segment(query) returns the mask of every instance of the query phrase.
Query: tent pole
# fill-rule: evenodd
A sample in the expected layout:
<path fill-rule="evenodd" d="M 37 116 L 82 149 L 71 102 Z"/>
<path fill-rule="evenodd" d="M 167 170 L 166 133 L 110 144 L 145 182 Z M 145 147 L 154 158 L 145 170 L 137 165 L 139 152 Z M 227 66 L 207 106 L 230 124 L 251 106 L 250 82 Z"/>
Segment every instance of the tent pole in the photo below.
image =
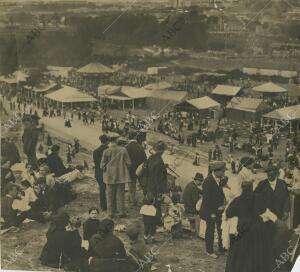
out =
<path fill-rule="evenodd" d="M 135 106 L 134 103 L 134 98 L 132 101 L 132 109 L 133 111 Z"/>
<path fill-rule="evenodd" d="M 123 107 L 123 112 L 125 108 L 124 104 L 124 100 L 122 101 Z"/>

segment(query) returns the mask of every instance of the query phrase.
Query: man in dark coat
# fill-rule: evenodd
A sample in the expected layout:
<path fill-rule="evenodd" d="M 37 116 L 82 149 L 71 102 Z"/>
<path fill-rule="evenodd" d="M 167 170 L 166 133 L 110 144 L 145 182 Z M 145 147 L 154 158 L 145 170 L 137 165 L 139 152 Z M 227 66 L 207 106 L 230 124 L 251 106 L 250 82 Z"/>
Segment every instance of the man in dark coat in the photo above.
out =
<path fill-rule="evenodd" d="M 129 134 L 128 139 L 129 137 L 129 142 L 126 146 L 126 148 L 132 163 L 129 170 L 130 176 L 132 181 L 133 182 L 129 183 L 129 187 L 130 199 L 133 205 L 137 204 L 136 203 L 136 179 L 137 181 L 136 171 L 139 165 L 143 163 L 147 160 L 147 157 L 145 151 L 142 146 L 138 143 L 136 139 L 137 137 L 137 133 L 133 131 L 130 131 Z"/>
<path fill-rule="evenodd" d="M 29 163 L 35 167 L 36 167 L 37 158 L 36 157 L 36 147 L 38 140 L 39 133 L 35 123 L 31 120 L 25 117 L 24 122 L 24 130 L 22 138 L 23 146 L 23 150 L 27 157 Z"/>
<path fill-rule="evenodd" d="M 208 175 L 203 184 L 203 199 L 200 211 L 200 218 L 206 221 L 207 226 L 205 235 L 206 249 L 208 255 L 214 258 L 217 258 L 217 256 L 214 252 L 213 246 L 214 242 L 214 238 L 215 226 L 217 227 L 218 236 L 219 252 L 223 253 L 222 238 L 221 224 L 222 218 L 222 213 L 224 209 L 225 200 L 225 196 L 223 191 L 221 179 L 224 177 L 224 173 L 226 168 L 226 163 L 219 161 L 214 161 L 210 163 L 209 168 L 211 169 L 212 173 Z"/>
<path fill-rule="evenodd" d="M 202 192 L 202 188 L 200 189 L 201 185 L 202 187 L 203 181 L 204 179 L 202 174 L 200 173 L 196 173 L 194 180 L 187 184 L 183 192 L 182 198 L 186 214 L 197 214 L 196 205 L 200 198 L 201 198 Z"/>
<path fill-rule="evenodd" d="M 147 163 L 146 161 L 147 167 L 147 174 L 146 189 L 146 193 L 150 192 L 154 194 L 156 197 L 164 193 L 166 193 L 167 189 L 167 170 L 164 162 L 162 158 L 162 154 L 163 154 L 167 147 L 165 143 L 163 141 L 159 141 L 153 145 L 153 149 L 155 153 L 149 157 Z"/>
<path fill-rule="evenodd" d="M 51 173 L 54 173 L 56 177 L 59 177 L 69 172 L 69 168 L 68 170 L 64 165 L 62 160 L 58 154 L 60 149 L 61 148 L 57 145 L 53 145 L 51 149 L 52 153 L 46 158 L 46 164 L 47 164 L 49 168 Z"/>
<path fill-rule="evenodd" d="M 104 182 L 103 181 L 103 173 L 101 167 L 100 169 L 100 165 L 102 158 L 104 150 L 108 148 L 108 144 L 109 140 L 107 136 L 107 135 L 104 134 L 99 137 L 101 144 L 93 153 L 93 157 L 95 168 L 95 178 L 98 183 L 99 187 L 100 197 L 100 208 L 104 211 L 108 210 L 107 209 L 106 192 L 106 186 Z"/>
<path fill-rule="evenodd" d="M 255 190 L 255 214 L 261 218 L 259 222 L 258 230 L 257 233 L 261 235 L 256 240 L 257 253 L 254 258 L 259 265 L 259 269 L 255 269 L 256 271 L 261 272 L 265 271 L 268 272 L 276 270 L 276 259 L 280 258 L 280 254 L 288 248 L 288 238 L 289 240 L 288 230 L 284 222 L 288 217 L 290 206 L 289 194 L 287 186 L 283 180 L 278 179 L 278 168 L 273 165 L 269 165 L 267 171 L 268 179 L 261 181 Z M 272 215 L 273 219 L 270 219 Z"/>

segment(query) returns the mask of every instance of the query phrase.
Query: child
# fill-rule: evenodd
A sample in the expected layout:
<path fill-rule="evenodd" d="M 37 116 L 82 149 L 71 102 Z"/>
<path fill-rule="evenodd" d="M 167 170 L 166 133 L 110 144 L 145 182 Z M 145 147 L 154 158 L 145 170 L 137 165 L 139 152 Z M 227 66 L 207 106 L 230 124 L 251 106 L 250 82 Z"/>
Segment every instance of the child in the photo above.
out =
<path fill-rule="evenodd" d="M 141 207 L 140 214 L 143 215 L 144 231 L 144 239 L 146 243 L 152 243 L 156 242 L 154 236 L 156 232 L 157 216 L 157 211 L 155 207 L 154 206 L 154 201 L 155 201 L 154 197 L 152 193 L 147 193 L 144 199 L 144 205 Z"/>
<path fill-rule="evenodd" d="M 89 217 L 83 224 L 83 240 L 88 241 L 83 243 L 87 244 L 87 242 L 89 242 L 93 235 L 97 233 L 100 225 L 100 222 L 98 218 L 97 218 L 99 215 L 99 209 L 96 207 L 91 207 L 89 210 Z M 88 252 L 90 256 L 93 254 L 90 245 L 88 245 L 87 248 L 88 248 Z"/>
<path fill-rule="evenodd" d="M 13 205 L 12 203 L 13 209 L 18 210 L 22 212 L 27 211 L 31 209 L 31 203 L 35 202 L 37 199 L 37 197 L 29 181 L 25 180 L 24 179 L 21 183 L 22 192 L 23 194 L 21 197 L 21 199 L 18 199 L 14 200 Z"/>
<path fill-rule="evenodd" d="M 144 241 L 140 239 L 139 240 L 140 229 L 136 226 L 129 226 L 126 231 L 126 233 L 130 240 L 130 244 L 129 255 L 137 265 L 136 269 L 134 270 L 139 271 L 151 271 L 151 264 L 155 256 L 154 255 L 152 251 L 148 249 Z"/>

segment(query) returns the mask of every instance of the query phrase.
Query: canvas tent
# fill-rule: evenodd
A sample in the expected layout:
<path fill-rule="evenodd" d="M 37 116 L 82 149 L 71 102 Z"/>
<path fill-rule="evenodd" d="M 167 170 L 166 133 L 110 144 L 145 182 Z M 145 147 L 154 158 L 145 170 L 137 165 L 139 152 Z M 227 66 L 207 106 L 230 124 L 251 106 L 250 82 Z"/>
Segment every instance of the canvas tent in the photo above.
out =
<path fill-rule="evenodd" d="M 94 75 L 109 74 L 114 72 L 114 70 L 102 64 L 97 62 L 93 62 L 93 63 L 88 64 L 77 70 L 78 73 L 88 75 Z"/>
<path fill-rule="evenodd" d="M 63 105 L 66 104 L 70 104 L 70 105 L 72 109 L 73 104 L 76 103 L 97 102 L 95 101 L 99 101 L 93 97 L 92 96 L 78 90 L 78 89 L 68 86 L 63 85 L 63 88 L 60 89 L 44 96 L 46 98 L 53 101 L 60 103 L 63 111 Z"/>
<path fill-rule="evenodd" d="M 141 101 L 142 99 L 147 105 L 147 106 L 156 108 L 163 104 L 168 100 L 170 104 L 179 103 L 187 96 L 187 92 L 166 90 L 148 90 L 144 88 L 138 88 L 130 86 L 119 86 L 107 85 L 103 85 L 98 88 L 98 94 L 100 98 L 103 98 L 118 101 L 116 100 L 123 101 L 127 101 L 131 100 L 133 109 L 134 107 L 134 101 L 137 100 Z M 126 102 L 121 102 L 124 104 Z"/>
<path fill-rule="evenodd" d="M 293 127 L 295 131 L 298 131 L 300 126 L 300 104 L 296 105 L 277 109 L 264 115 L 263 117 L 267 119 L 270 119 L 275 121 L 275 123 L 279 125 L 279 127 L 287 126 L 289 123 L 290 129 L 291 132 Z"/>
<path fill-rule="evenodd" d="M 265 94 L 275 94 L 286 93 L 287 91 L 286 89 L 282 87 L 271 82 L 269 82 L 255 87 L 252 89 L 256 92 L 257 92 Z"/>
<path fill-rule="evenodd" d="M 232 120 L 239 121 L 244 121 L 242 120 L 250 121 L 259 120 L 264 112 L 269 108 L 267 104 L 261 99 L 244 97 L 233 97 L 226 107 L 226 114 L 227 118 Z"/>
<path fill-rule="evenodd" d="M 139 100 L 139 102 L 140 102 L 149 96 L 149 91 L 146 90 L 142 88 L 138 88 L 131 86 L 124 86 L 104 85 L 100 85 L 98 89 L 98 96 L 103 99 L 107 100 L 116 101 L 121 101 L 123 110 L 125 109 L 125 104 L 129 104 L 125 102 L 127 101 L 131 101 L 130 104 L 134 110 L 135 103 L 135 100 Z"/>
<path fill-rule="evenodd" d="M 239 92 L 241 89 L 242 88 L 238 86 L 224 85 L 217 85 L 215 89 L 212 92 L 212 94 L 216 95 L 227 96 L 236 96 Z"/>
<path fill-rule="evenodd" d="M 145 86 L 144 87 L 145 89 L 150 90 L 163 90 L 172 88 L 172 86 L 169 82 L 163 81 L 162 82 L 152 83 Z"/>
<path fill-rule="evenodd" d="M 211 98 L 207 96 L 203 96 L 205 97 L 202 97 L 194 99 L 184 101 L 176 105 L 175 108 L 179 110 L 186 111 L 194 111 L 211 109 L 215 109 L 220 108 L 220 104 Z"/>

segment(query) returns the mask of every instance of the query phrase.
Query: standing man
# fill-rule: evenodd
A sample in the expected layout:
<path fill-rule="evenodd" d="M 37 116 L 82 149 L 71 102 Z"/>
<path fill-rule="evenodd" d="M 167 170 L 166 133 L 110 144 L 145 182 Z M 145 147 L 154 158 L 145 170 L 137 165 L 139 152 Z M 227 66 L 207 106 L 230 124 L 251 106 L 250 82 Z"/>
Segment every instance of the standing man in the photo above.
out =
<path fill-rule="evenodd" d="M 156 216 L 160 219 L 162 215 L 161 212 L 161 204 L 163 199 L 162 196 L 163 194 L 167 193 L 167 169 L 163 160 L 162 157 L 163 154 L 167 148 L 167 145 L 162 141 L 158 141 L 153 145 L 153 149 L 154 153 L 149 157 L 146 163 L 146 182 L 145 187 L 144 194 L 151 193 L 155 196 L 155 201 L 154 205 L 157 210 Z M 158 223 L 159 224 L 163 223 L 160 220 Z"/>
<path fill-rule="evenodd" d="M 207 228 L 206 229 L 205 238 L 207 255 L 213 258 L 217 258 L 217 256 L 214 252 L 214 240 L 215 226 L 217 226 L 219 250 L 222 254 L 224 250 L 222 244 L 222 229 L 221 231 L 222 214 L 224 210 L 225 200 L 225 196 L 222 188 L 222 184 L 221 180 L 224 176 L 225 171 L 226 167 L 226 163 L 219 161 L 215 161 L 210 163 L 209 167 L 212 172 L 208 175 L 203 184 L 203 199 L 200 211 L 200 218 L 206 221 Z"/>
<path fill-rule="evenodd" d="M 112 218 L 117 214 L 116 208 L 117 207 L 119 213 L 118 216 L 120 218 L 126 217 L 125 210 L 125 183 L 131 182 L 129 168 L 131 165 L 131 161 L 126 148 L 121 146 L 117 145 L 117 139 L 119 138 L 119 134 L 112 132 L 108 136 L 110 142 L 108 148 L 103 152 L 103 156 L 101 162 L 100 167 L 103 171 L 103 180 L 107 187 L 106 189 L 107 193 L 107 204 L 108 216 Z"/>
<path fill-rule="evenodd" d="M 26 116 L 23 120 L 24 126 L 24 130 L 22 138 L 23 146 L 23 150 L 27 157 L 28 161 L 28 163 L 32 165 L 35 169 L 37 167 L 36 162 L 37 164 L 36 151 L 36 146 L 38 141 L 38 137 L 39 135 L 38 130 L 36 127 L 36 121 L 32 120 L 31 116 Z"/>
<path fill-rule="evenodd" d="M 288 218 L 290 209 L 290 203 L 289 194 L 286 183 L 278 178 L 278 168 L 274 165 L 269 165 L 267 169 L 267 178 L 259 183 L 255 190 L 255 214 L 261 217 L 260 225 L 261 237 L 258 243 L 258 248 L 261 248 L 262 254 L 257 253 L 256 257 L 260 260 L 261 271 L 274 271 L 276 268 L 276 258 L 280 258 L 280 254 L 288 248 L 288 240 L 286 234 L 288 231 L 284 221 Z"/>
<path fill-rule="evenodd" d="M 141 145 L 137 142 L 137 133 L 134 131 L 130 131 L 128 137 L 130 142 L 126 145 L 126 149 L 129 155 L 130 159 L 132 163 L 129 170 L 130 174 L 131 181 L 129 184 L 129 186 L 130 200 L 134 207 L 135 206 L 137 201 L 136 198 L 136 184 L 137 178 L 136 171 L 139 165 L 143 164 L 147 159 L 147 157 L 145 151 Z"/>
<path fill-rule="evenodd" d="M 106 211 L 107 209 L 106 190 L 106 186 L 104 182 L 103 181 L 103 173 L 101 167 L 100 169 L 100 164 L 102 159 L 104 150 L 108 149 L 108 144 L 109 140 L 107 136 L 107 135 L 104 134 L 99 137 L 101 144 L 93 153 L 93 157 L 95 168 L 95 176 L 97 183 L 98 181 L 100 196 L 100 207 L 102 211 Z"/>

